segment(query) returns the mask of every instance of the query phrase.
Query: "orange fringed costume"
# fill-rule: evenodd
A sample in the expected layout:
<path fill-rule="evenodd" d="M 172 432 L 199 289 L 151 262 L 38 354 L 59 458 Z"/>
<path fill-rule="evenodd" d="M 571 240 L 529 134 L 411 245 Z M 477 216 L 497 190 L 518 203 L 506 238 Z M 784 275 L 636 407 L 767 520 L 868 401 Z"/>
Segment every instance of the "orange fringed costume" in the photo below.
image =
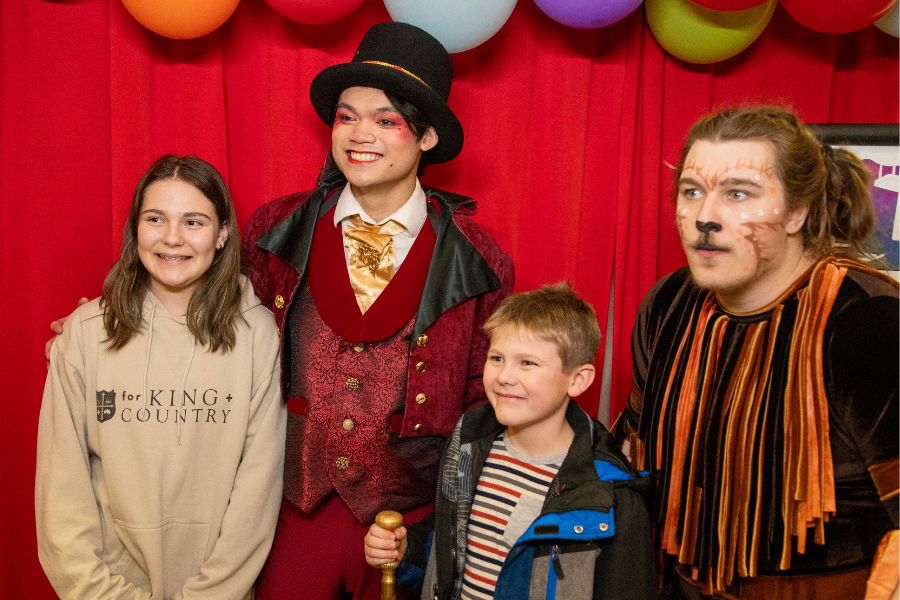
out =
<path fill-rule="evenodd" d="M 884 275 L 846 257 L 827 257 L 816 264 L 775 302 L 751 314 L 728 314 L 718 304 L 713 293 L 693 287 L 686 268 L 660 280 L 644 301 L 633 335 L 634 392 L 615 430 L 621 438 L 629 437 L 635 466 L 653 470 L 658 476 L 657 530 L 661 551 L 678 568 L 680 595 L 763 596 L 781 593 L 787 575 L 821 598 L 815 579 L 826 574 L 859 572 L 824 586 L 844 598 L 851 588 L 863 596 L 866 574 L 882 536 L 897 527 L 898 447 L 898 285 Z"/>

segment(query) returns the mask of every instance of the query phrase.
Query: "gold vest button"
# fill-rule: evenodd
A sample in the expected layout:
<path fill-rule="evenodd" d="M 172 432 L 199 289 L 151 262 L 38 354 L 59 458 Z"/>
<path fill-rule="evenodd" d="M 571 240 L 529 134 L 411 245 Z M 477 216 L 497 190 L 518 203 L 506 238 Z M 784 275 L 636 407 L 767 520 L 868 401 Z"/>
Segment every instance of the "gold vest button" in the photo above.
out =
<path fill-rule="evenodd" d="M 422 424 L 420 423 L 418 423 L 413 426 L 414 431 L 420 431 L 422 428 Z"/>
<path fill-rule="evenodd" d="M 424 372 L 426 369 L 426 363 L 421 361 L 416 363 L 415 367 L 417 372 Z"/>
<path fill-rule="evenodd" d="M 280 295 L 276 295 L 274 300 L 274 304 L 277 309 L 281 309 L 283 308 L 285 303 L 284 298 L 283 296 L 279 294 Z"/>
<path fill-rule="evenodd" d="M 415 398 L 416 403 L 421 405 L 425 403 L 427 399 L 427 396 L 423 393 L 418 393 Z"/>
<path fill-rule="evenodd" d="M 363 345 L 356 344 L 358 345 L 354 345 L 353 348 L 354 352 L 359 353 L 363 352 L 365 348 Z"/>
<path fill-rule="evenodd" d="M 335 464 L 338 469 L 343 470 L 349 467 L 350 461 L 348 457 L 342 456 L 336 459 Z"/>
<path fill-rule="evenodd" d="M 417 346 L 422 347 L 423 347 L 427 346 L 428 342 L 428 336 L 424 333 L 419 335 L 416 341 Z"/>
<path fill-rule="evenodd" d="M 347 431 L 352 431 L 355 426 L 355 424 L 353 420 L 349 418 L 347 418 L 343 420 L 342 425 L 343 429 Z"/>
<path fill-rule="evenodd" d="M 345 385 L 347 390 L 354 391 L 358 390 L 360 386 L 359 380 L 353 377 L 349 377 L 346 381 Z"/>

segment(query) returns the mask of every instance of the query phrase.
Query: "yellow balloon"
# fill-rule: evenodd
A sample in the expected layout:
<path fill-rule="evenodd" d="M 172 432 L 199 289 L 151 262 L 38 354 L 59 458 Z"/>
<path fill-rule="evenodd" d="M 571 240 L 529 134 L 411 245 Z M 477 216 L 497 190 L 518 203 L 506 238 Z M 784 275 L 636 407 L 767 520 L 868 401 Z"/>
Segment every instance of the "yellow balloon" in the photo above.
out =
<path fill-rule="evenodd" d="M 122 0 L 123 4 L 130 14 L 141 24 L 152 31 L 163 36 L 176 39 L 189 39 L 199 37 L 211 32 L 223 24 L 234 12 L 240 0 Z"/>
<path fill-rule="evenodd" d="M 768 0 L 759 6 L 739 11 L 718 11 L 705 8 L 686 0 L 645 0 L 646 17 L 654 37 L 667 52 L 684 61 L 699 64 L 707 64 L 725 60 L 738 54 L 752 44 L 767 26 L 775 10 L 777 0 Z"/>

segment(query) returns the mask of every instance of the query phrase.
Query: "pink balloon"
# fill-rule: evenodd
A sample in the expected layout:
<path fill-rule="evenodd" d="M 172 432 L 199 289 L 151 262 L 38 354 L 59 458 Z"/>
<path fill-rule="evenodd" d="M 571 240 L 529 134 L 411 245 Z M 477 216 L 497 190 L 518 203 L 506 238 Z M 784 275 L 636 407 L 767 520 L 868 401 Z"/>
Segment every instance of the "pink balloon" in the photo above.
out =
<path fill-rule="evenodd" d="M 781 4 L 792 17 L 804 26 L 817 31 L 828 33 L 845 33 L 861 29 L 872 24 L 885 14 L 896 0 L 781 0 Z"/>
<path fill-rule="evenodd" d="M 721 11 L 736 11 L 749 9 L 763 4 L 766 0 L 690 0 L 695 4 L 709 9 Z"/>
<path fill-rule="evenodd" d="M 336 21 L 348 15 L 361 5 L 362 0 L 266 0 L 271 7 L 282 15 L 297 22 L 309 24 L 320 24 Z"/>

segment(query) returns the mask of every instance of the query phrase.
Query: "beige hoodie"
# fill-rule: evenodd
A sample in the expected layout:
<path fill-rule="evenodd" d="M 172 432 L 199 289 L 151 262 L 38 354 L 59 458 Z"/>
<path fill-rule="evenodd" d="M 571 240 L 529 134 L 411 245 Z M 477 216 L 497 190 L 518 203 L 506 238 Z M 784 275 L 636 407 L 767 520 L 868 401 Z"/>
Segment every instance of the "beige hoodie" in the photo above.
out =
<path fill-rule="evenodd" d="M 143 305 L 145 329 L 118 352 L 109 352 L 101 341 L 106 337 L 98 299 L 79 307 L 65 325 L 65 332 L 54 345 L 40 414 L 35 498 L 39 559 L 60 598 L 87 599 L 247 599 L 271 545 L 281 498 L 286 413 L 280 396 L 279 337 L 270 312 L 259 303 L 247 279 L 242 279 L 242 313 L 246 322 L 238 325 L 235 349 L 213 354 L 195 342 L 182 317 L 171 317 L 150 292 Z"/>

